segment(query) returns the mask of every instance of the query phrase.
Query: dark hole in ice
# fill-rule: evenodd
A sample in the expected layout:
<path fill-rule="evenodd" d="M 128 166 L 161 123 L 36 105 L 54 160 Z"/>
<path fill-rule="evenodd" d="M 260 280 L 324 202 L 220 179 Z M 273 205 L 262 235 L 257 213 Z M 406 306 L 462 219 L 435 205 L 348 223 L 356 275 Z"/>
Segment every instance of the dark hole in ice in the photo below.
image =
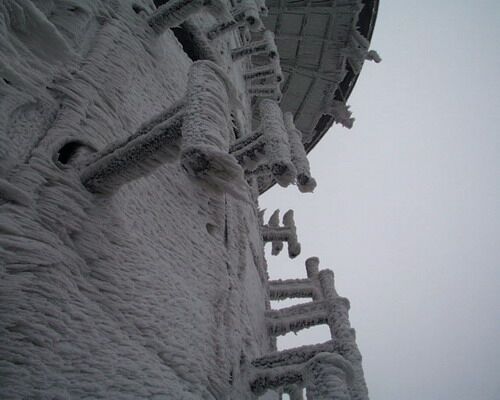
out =
<path fill-rule="evenodd" d="M 213 236 L 215 236 L 217 230 L 217 226 L 213 224 L 207 222 L 206 227 L 207 232 Z"/>
<path fill-rule="evenodd" d="M 62 164 L 66 165 L 95 152 L 95 150 L 81 142 L 77 141 L 70 141 L 63 145 L 59 150 L 57 154 L 57 161 Z"/>
<path fill-rule="evenodd" d="M 172 28 L 172 31 L 181 45 L 184 51 L 193 62 L 199 60 L 203 59 L 203 52 L 200 48 L 191 32 L 181 25 L 182 26 Z"/>
<path fill-rule="evenodd" d="M 143 11 L 145 12 L 146 10 L 145 8 L 138 4 L 134 3 L 132 6 L 132 8 L 136 14 L 138 14 Z"/>

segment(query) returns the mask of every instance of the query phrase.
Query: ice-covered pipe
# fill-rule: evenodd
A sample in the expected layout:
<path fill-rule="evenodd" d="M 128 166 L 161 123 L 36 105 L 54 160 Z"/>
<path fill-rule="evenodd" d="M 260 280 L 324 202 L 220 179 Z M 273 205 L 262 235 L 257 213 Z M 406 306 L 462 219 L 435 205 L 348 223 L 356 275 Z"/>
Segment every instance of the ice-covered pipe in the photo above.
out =
<path fill-rule="evenodd" d="M 288 210 L 283 217 L 283 227 L 275 226 L 267 224 L 262 227 L 263 239 L 266 242 L 281 242 L 286 241 L 288 244 L 288 253 L 290 258 L 294 258 L 300 254 L 301 246 L 298 241 L 295 224 L 293 216 L 293 210 Z M 277 255 L 282 247 L 276 246 L 273 249 L 273 255 Z"/>
<path fill-rule="evenodd" d="M 244 184 L 243 171 L 234 157 L 229 154 L 229 144 L 231 136 L 231 119 L 230 115 L 231 109 L 230 103 L 234 102 L 234 88 L 224 72 L 215 64 L 209 61 L 198 61 L 193 63 L 189 72 L 186 96 L 186 112 L 182 127 L 182 135 L 181 164 L 189 175 L 203 179 L 215 188 L 226 190 L 231 190 L 240 184 Z"/>
<path fill-rule="evenodd" d="M 275 45 L 274 34 L 268 30 L 263 33 L 262 39 L 251 43 L 247 45 L 232 50 L 231 55 L 233 60 L 238 60 L 244 57 L 249 56 L 260 54 L 266 54 L 270 59 L 278 58 L 278 52 L 276 44 Z"/>
<path fill-rule="evenodd" d="M 83 184 L 89 191 L 97 193 L 110 193 L 116 190 L 125 183 L 139 178 L 148 174 L 166 162 L 172 162 L 177 159 L 180 151 L 181 129 L 183 114 L 184 104 L 182 101 L 177 103 L 145 124 L 134 134 L 124 140 L 120 140 L 111 144 L 101 151 L 93 155 L 84 165 L 80 174 L 80 178 Z"/>
<path fill-rule="evenodd" d="M 312 178 L 310 171 L 310 167 L 306 152 L 302 140 L 302 134 L 295 126 L 293 119 L 293 115 L 290 111 L 284 114 L 285 126 L 289 136 L 290 149 L 292 161 L 297 171 L 297 185 L 301 192 L 312 192 L 316 186 L 316 182 L 314 178 Z"/>
<path fill-rule="evenodd" d="M 286 131 L 281 110 L 277 102 L 269 99 L 263 99 L 259 104 L 261 123 L 261 130 L 266 143 L 265 150 L 267 163 L 274 178 L 280 186 L 285 187 L 294 182 L 296 178 L 296 170 L 291 160 L 290 147 L 288 139 L 288 135 Z"/>

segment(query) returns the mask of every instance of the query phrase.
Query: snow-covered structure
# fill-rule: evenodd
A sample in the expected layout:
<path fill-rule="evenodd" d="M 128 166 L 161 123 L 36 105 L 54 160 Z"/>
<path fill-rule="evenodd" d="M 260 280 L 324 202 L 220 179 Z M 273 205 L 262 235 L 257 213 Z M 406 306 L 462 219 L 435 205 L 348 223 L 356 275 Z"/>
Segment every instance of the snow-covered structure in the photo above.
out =
<path fill-rule="evenodd" d="M 381 61 L 377 53 L 368 49 L 378 4 L 375 0 L 154 0 L 0 0 L 0 397 L 7 399 L 111 399 L 278 399 L 283 392 L 299 400 L 305 387 L 308 399 L 367 400 L 360 356 L 348 318 L 349 302 L 335 292 L 332 271 L 319 269 L 316 257 L 307 259 L 307 279 L 269 281 L 263 248 L 269 240 L 276 255 L 286 244 L 290 258 L 301 252 L 292 210 L 280 217 L 276 211 L 265 225 L 258 207 L 258 195 L 275 183 L 284 186 L 296 184 L 301 192 L 312 192 L 316 186 L 306 155 L 335 121 L 349 126 L 353 121 L 345 104 L 365 59 Z M 329 325 L 331 341 L 277 352 L 276 336 L 320 324 Z M 311 302 L 278 310 L 271 309 L 270 300 L 308 296 Z"/>

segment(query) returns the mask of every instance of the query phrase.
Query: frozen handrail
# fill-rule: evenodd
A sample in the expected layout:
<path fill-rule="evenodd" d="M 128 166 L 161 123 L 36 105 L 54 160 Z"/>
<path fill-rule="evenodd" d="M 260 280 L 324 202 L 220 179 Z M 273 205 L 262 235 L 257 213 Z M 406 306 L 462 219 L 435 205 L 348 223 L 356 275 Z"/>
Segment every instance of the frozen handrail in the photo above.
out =
<path fill-rule="evenodd" d="M 316 186 L 316 182 L 314 178 L 312 178 L 310 171 L 310 167 L 306 152 L 302 140 L 302 134 L 295 126 L 293 119 L 293 115 L 290 111 L 284 114 L 284 120 L 287 131 L 288 131 L 291 155 L 292 161 L 297 171 L 297 186 L 301 192 L 312 192 Z"/>
<path fill-rule="evenodd" d="M 294 258 L 300 254 L 301 248 L 297 238 L 296 228 L 293 216 L 293 210 L 288 210 L 283 217 L 283 227 L 275 226 L 273 218 L 270 220 L 271 224 L 265 225 L 262 228 L 263 240 L 266 242 L 281 242 L 286 241 L 288 244 L 288 253 L 290 258 Z M 273 255 L 278 255 L 282 247 L 278 245 L 274 245 L 273 250 Z"/>

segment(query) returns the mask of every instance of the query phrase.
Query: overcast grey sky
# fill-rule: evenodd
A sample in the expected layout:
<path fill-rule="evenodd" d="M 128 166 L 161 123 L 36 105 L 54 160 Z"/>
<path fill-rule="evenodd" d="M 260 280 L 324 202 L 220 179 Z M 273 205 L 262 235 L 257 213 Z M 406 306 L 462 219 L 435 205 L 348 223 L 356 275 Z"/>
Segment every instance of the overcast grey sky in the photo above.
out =
<path fill-rule="evenodd" d="M 372 400 L 500 400 L 500 8 L 499 0 L 454 1 L 450 0 L 425 1 L 381 0 L 372 46 L 384 58 L 381 64 L 366 63 L 349 102 L 357 120 L 351 131 L 335 125 L 309 156 L 318 185 L 314 194 L 300 194 L 295 187 L 286 189 L 275 187 L 261 198 L 261 208 L 295 209 L 302 254 L 293 262 L 284 254 L 277 257 L 267 256 L 271 278 L 305 276 L 303 261 L 310 256 L 319 256 L 323 267 L 333 269 L 336 274 L 337 291 L 351 300 L 351 323 L 357 329 L 358 343 L 364 356 L 365 373 Z M 279 341 L 280 346 L 289 347 L 328 339 L 327 328 L 315 328 Z"/>

